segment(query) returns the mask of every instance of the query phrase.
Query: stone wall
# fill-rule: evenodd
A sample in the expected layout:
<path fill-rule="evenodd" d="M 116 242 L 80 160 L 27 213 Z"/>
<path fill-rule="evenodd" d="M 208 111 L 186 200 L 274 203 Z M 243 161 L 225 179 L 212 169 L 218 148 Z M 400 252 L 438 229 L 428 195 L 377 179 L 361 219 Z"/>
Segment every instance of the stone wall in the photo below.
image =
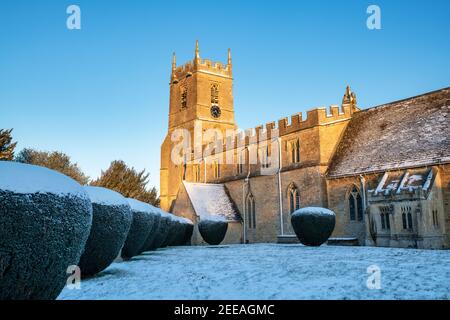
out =
<path fill-rule="evenodd" d="M 354 221 L 350 220 L 350 215 L 348 199 L 348 194 L 353 186 L 356 186 L 360 191 L 361 185 L 359 177 L 348 177 L 344 178 L 327 180 L 327 184 L 328 208 L 336 213 L 336 225 L 331 237 L 356 237 L 361 245 L 365 245 L 366 233 L 366 229 L 365 222 L 366 216 L 364 213 L 363 221 Z"/>

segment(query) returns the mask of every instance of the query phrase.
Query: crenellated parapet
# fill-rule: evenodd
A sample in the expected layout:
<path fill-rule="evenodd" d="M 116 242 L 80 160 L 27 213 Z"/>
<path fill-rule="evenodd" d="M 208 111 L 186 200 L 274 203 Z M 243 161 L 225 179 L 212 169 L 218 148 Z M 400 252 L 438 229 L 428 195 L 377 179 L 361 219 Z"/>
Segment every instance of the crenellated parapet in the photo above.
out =
<path fill-rule="evenodd" d="M 344 106 L 341 108 L 338 106 L 331 106 L 328 113 L 326 108 L 318 108 L 310 110 L 306 112 L 306 118 L 303 118 L 302 113 L 298 113 L 291 116 L 289 122 L 287 118 L 283 118 L 278 121 L 278 127 L 280 136 L 288 134 L 317 126 L 326 125 L 339 121 L 345 120 L 351 118 L 352 114 L 352 110 L 350 106 Z"/>
<path fill-rule="evenodd" d="M 176 64 L 175 53 L 173 58 L 172 65 L 171 84 L 176 83 L 182 79 L 190 76 L 196 72 L 201 72 L 210 73 L 221 76 L 231 78 L 232 76 L 232 68 L 231 53 L 229 48 L 228 51 L 228 60 L 226 65 L 221 62 L 215 62 L 209 59 L 202 59 L 199 54 L 198 41 L 196 43 L 195 55 L 193 60 L 189 61 L 183 65 L 177 67 Z"/>
<path fill-rule="evenodd" d="M 355 107 L 351 105 L 342 105 L 344 106 L 331 105 L 328 110 L 325 108 L 317 108 L 307 111 L 305 118 L 301 112 L 293 115 L 289 118 L 284 118 L 251 128 L 246 129 L 230 136 L 223 137 L 221 150 L 226 151 L 231 151 L 230 148 L 235 149 L 249 146 L 255 144 L 260 144 L 261 142 L 268 141 L 304 130 L 319 126 L 325 126 L 344 121 L 349 120 L 355 111 Z M 205 143 L 203 147 L 206 148 L 209 143 Z M 215 145 L 220 147 L 220 141 Z"/>

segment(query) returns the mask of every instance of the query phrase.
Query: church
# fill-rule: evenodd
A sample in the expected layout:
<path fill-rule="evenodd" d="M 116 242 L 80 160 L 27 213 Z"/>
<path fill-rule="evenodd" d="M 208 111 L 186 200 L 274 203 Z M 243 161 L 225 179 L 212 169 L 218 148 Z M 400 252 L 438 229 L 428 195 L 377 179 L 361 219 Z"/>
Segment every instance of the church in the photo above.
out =
<path fill-rule="evenodd" d="M 168 132 L 161 146 L 160 191 L 161 208 L 192 220 L 195 226 L 201 220 L 216 216 L 228 221 L 228 229 L 223 243 L 230 244 L 270 242 L 296 242 L 289 216 L 297 209 L 311 206 L 328 208 L 336 213 L 336 225 L 330 241 L 345 244 L 393 247 L 443 249 L 450 248 L 450 87 L 370 108 L 359 108 L 355 93 L 347 86 L 340 105 L 314 109 L 247 130 L 238 130 L 234 117 L 232 61 L 230 50 L 226 64 L 201 58 L 197 41 L 193 60 L 179 67 L 173 55 L 171 75 Z M 205 244 L 196 227 L 191 244 Z M 185 148 L 180 153 L 178 148 L 182 137 Z"/>

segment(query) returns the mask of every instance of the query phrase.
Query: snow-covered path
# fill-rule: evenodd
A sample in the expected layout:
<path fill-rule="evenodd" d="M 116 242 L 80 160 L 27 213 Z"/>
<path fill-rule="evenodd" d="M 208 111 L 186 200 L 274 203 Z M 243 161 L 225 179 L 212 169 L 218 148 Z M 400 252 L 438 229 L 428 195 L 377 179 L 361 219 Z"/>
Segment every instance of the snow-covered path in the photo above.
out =
<path fill-rule="evenodd" d="M 383 248 L 323 246 L 315 248 L 298 245 L 267 244 L 206 247 L 187 247 L 167 248 L 145 253 L 127 262 L 115 263 L 94 278 L 83 280 L 79 291 L 65 288 L 58 299 L 450 299 L 450 251 L 439 251 Z M 378 266 L 381 271 L 381 289 L 368 289 L 366 283 L 369 276 L 366 269 L 372 265 Z"/>

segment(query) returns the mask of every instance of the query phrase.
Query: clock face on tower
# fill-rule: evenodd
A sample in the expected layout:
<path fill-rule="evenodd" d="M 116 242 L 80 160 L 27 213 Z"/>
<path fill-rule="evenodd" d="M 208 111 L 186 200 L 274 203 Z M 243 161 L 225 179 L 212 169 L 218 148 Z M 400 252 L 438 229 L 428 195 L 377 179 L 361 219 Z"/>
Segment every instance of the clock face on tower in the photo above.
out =
<path fill-rule="evenodd" d="M 211 113 L 212 117 L 217 118 L 219 118 L 221 114 L 221 111 L 219 106 L 217 105 L 213 105 L 211 108 Z"/>

